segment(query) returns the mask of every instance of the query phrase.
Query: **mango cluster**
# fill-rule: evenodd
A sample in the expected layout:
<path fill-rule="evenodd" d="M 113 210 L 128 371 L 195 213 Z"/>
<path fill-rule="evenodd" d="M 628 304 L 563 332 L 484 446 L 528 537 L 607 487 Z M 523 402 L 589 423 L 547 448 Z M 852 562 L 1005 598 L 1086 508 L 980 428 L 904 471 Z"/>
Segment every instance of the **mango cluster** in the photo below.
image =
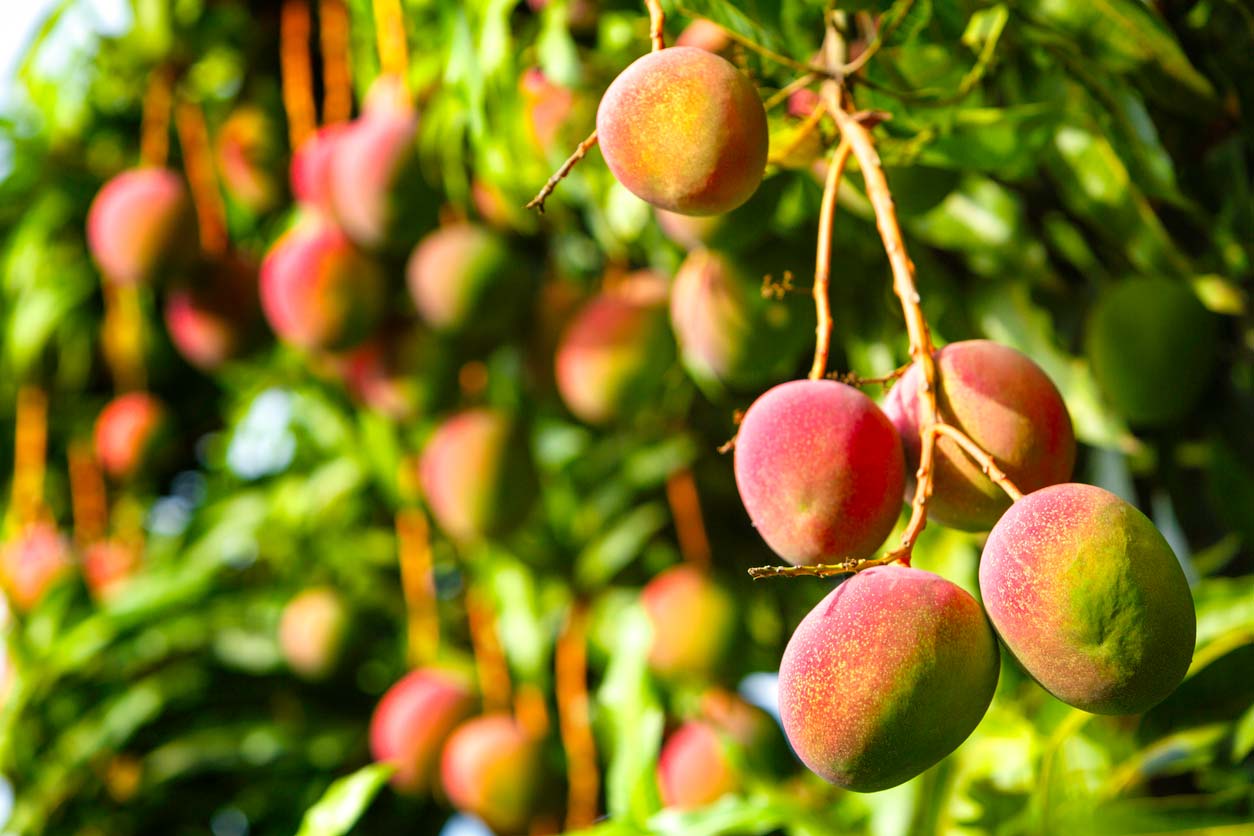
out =
<path fill-rule="evenodd" d="M 1081 710 L 1104 714 L 1139 714 L 1162 700 L 1182 681 L 1192 659 L 1196 614 L 1183 570 L 1165 539 L 1139 510 L 1106 490 L 1070 481 L 1076 444 L 1066 406 L 1052 382 L 1028 357 L 996 343 L 978 340 L 950 344 L 936 353 L 938 415 L 987 451 L 1025 495 L 1014 504 L 950 438 L 938 439 L 928 514 L 943 525 L 988 533 L 979 570 L 980 601 L 941 576 L 893 563 L 861 571 L 829 593 L 796 628 L 780 663 L 779 700 L 782 723 L 795 752 L 810 769 L 838 786 L 865 793 L 885 789 L 916 776 L 948 755 L 972 733 L 991 702 L 1001 664 L 998 639 L 1018 665 L 1058 699 Z M 797 566 L 857 561 L 878 550 L 902 513 L 902 496 L 914 493 L 905 475 L 920 466 L 922 373 L 916 363 L 891 391 L 885 412 L 854 387 L 828 380 L 793 381 L 776 386 L 757 398 L 744 417 L 736 440 L 734 469 L 742 502 L 763 539 L 780 557 Z"/>

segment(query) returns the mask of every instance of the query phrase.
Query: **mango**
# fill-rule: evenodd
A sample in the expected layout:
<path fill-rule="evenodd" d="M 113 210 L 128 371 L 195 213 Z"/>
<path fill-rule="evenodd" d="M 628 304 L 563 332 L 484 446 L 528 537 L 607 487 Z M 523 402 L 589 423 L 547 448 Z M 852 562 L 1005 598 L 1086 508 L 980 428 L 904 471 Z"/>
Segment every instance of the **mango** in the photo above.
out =
<path fill-rule="evenodd" d="M 426 500 L 437 523 L 452 539 L 470 541 L 506 533 L 518 525 L 529 512 L 535 491 L 535 476 L 525 434 L 510 416 L 494 410 L 480 408 L 461 412 L 443 422 L 427 442 L 419 463 L 419 477 Z"/>
<path fill-rule="evenodd" d="M 99 541 L 88 546 L 83 555 L 82 572 L 84 581 L 93 597 L 99 601 L 107 601 L 124 588 L 129 580 L 137 574 L 142 565 L 141 549 L 138 544 L 111 539 Z"/>
<path fill-rule="evenodd" d="M 567 407 L 576 418 L 588 424 L 605 424 L 631 414 L 643 406 L 660 388 L 663 376 L 674 358 L 675 350 L 666 315 L 666 288 L 661 280 L 651 275 L 642 275 L 620 287 L 605 291 L 585 304 L 567 325 L 560 339 L 555 358 L 555 378 L 559 394 Z"/>
<path fill-rule="evenodd" d="M 1087 320 L 1085 347 L 1096 380 L 1114 410 L 1135 427 L 1159 428 L 1179 422 L 1197 407 L 1213 379 L 1218 360 L 1220 339 L 1218 318 L 1204 308 L 1187 283 L 1163 278 L 1136 278 L 1111 286 L 1099 296 Z"/>
<path fill-rule="evenodd" d="M 628 190 L 654 206 L 684 214 L 707 215 L 727 212 L 746 202 L 761 183 L 768 154 L 768 129 L 765 111 L 754 84 L 728 61 L 697 47 L 677 46 L 644 55 L 624 70 L 607 89 L 598 108 L 597 125 L 600 148 L 611 172 Z"/>
<path fill-rule="evenodd" d="M 109 179 L 93 199 L 87 215 L 87 241 L 89 249 L 106 282 L 118 285 L 150 284 L 167 269 L 179 265 L 195 247 L 196 224 L 187 190 L 178 174 L 165 168 L 145 167 L 123 172 Z"/>
<path fill-rule="evenodd" d="M 187 280 L 173 283 L 164 303 L 164 319 L 168 335 L 176 350 L 191 364 L 205 371 L 216 370 L 229 360 L 237 358 L 255 343 L 261 320 L 256 267 L 238 257 L 229 256 L 209 263 L 192 273 Z"/>
<path fill-rule="evenodd" d="M 321 679 L 331 673 L 343 654 L 349 623 L 349 613 L 339 595 L 333 588 L 322 586 L 302 590 L 283 607 L 278 628 L 279 647 L 289 667 L 300 677 L 311 680 Z"/>
<path fill-rule="evenodd" d="M 290 179 L 293 196 L 303 205 L 314 208 L 328 217 L 334 217 L 331 192 L 331 173 L 332 161 L 337 153 L 338 143 L 345 135 L 349 126 L 343 123 L 323 125 L 293 152 L 290 167 Z"/>
<path fill-rule="evenodd" d="M 858 792 L 873 792 L 894 787 L 922 773 L 948 755 L 971 734 L 990 704 L 999 675 L 999 652 L 994 634 L 977 601 L 951 582 L 927 572 L 892 564 L 865 570 L 836 587 L 798 625 L 785 650 L 779 669 L 779 704 L 784 731 L 797 754 L 809 769 L 836 785 Z"/>
<path fill-rule="evenodd" d="M 683 724 L 666 739 L 659 756 L 657 776 L 663 806 L 681 809 L 692 809 L 705 806 L 738 789 L 741 783 L 734 755 L 729 751 L 731 744 L 718 730 L 708 723 L 693 719 Z"/>
<path fill-rule="evenodd" d="M 798 319 L 786 301 L 763 297 L 758 279 L 749 275 L 729 257 L 719 252 L 701 249 L 690 253 L 681 265 L 672 284 L 670 303 L 671 322 L 684 364 L 693 378 L 705 389 L 754 389 L 771 380 L 786 375 L 797 362 L 802 343 L 793 337 Z"/>
<path fill-rule="evenodd" d="M 730 648 L 737 622 L 736 607 L 731 595 L 705 571 L 691 565 L 680 565 L 666 570 L 649 581 L 641 592 L 641 601 L 653 629 L 653 641 L 649 656 L 650 668 L 662 678 L 708 678 L 715 672 Z"/>
<path fill-rule="evenodd" d="M 417 151 L 418 115 L 410 109 L 381 107 L 355 120 L 335 142 L 330 162 L 330 198 L 335 219 L 354 243 L 368 250 L 402 251 L 412 245 L 424 231 L 434 225 L 438 202 L 420 170 Z"/>
<path fill-rule="evenodd" d="M 462 724 L 447 741 L 441 761 L 441 773 L 444 789 L 451 804 L 459 810 L 479 817 L 500 836 L 525 833 L 542 800 L 543 771 L 539 744 L 509 715 L 496 714 L 474 718 Z"/>
<path fill-rule="evenodd" d="M 985 339 L 950 343 L 935 355 L 940 378 L 937 400 L 942 419 L 966 433 L 989 454 L 1023 493 L 1070 480 L 1075 459 L 1075 439 L 1067 407 L 1054 384 L 1032 360 L 1015 350 Z M 1010 498 L 983 474 L 980 467 L 951 439 L 941 437 L 937 444 L 929 518 L 949 527 L 973 531 L 988 530 L 1010 505 Z M 921 449 L 919 430 L 921 368 L 916 364 L 892 387 L 884 409 L 902 437 L 909 473 L 917 470 Z M 906 492 L 913 493 L 913 479 Z"/>
<path fill-rule="evenodd" d="M 439 383 L 436 379 L 442 369 L 434 368 L 439 358 L 429 332 L 413 323 L 388 323 L 363 343 L 333 358 L 334 371 L 355 403 L 397 421 L 409 421 L 421 415 L 431 401 Z"/>
<path fill-rule="evenodd" d="M 477 224 L 457 223 L 437 229 L 423 238 L 412 252 L 406 270 L 409 292 L 422 319 L 435 330 L 485 337 L 505 335 L 527 309 L 535 278 L 525 259 L 513 250 L 504 238 Z"/>
<path fill-rule="evenodd" d="M 18 610 L 28 611 L 38 604 L 48 590 L 69 572 L 73 564 L 68 540 L 50 522 L 38 521 L 25 526 L 9 541 L 0 546 L 0 579 L 11 602 Z"/>
<path fill-rule="evenodd" d="M 902 443 L 891 422 L 869 397 L 851 386 L 829 380 L 799 380 L 779 384 L 760 396 L 746 412 L 735 441 L 734 472 L 742 503 L 767 545 L 790 564 L 803 565 L 867 558 L 883 543 L 900 515 L 905 478 Z"/>
<path fill-rule="evenodd" d="M 394 684 L 384 695 L 376 707 L 371 719 L 369 733 L 371 753 L 376 762 L 391 762 L 398 767 L 390 780 L 397 792 L 414 795 L 430 792 L 438 779 L 439 761 L 443 747 L 456 726 L 472 712 L 474 705 L 473 694 L 468 684 L 456 673 L 436 668 L 423 668 L 411 672 Z"/>
<path fill-rule="evenodd" d="M 1000 519 L 985 543 L 979 573 L 981 594 L 992 624 L 1020 665 L 1048 691 L 1069 705 L 1097 714 L 1132 714 L 1144 712 L 1168 696 L 1181 682 L 1192 660 L 1197 620 L 1185 575 L 1169 544 L 1143 513 L 1115 495 L 1094 486 L 1069 483 L 1042 488 L 1017 501 Z"/>
<path fill-rule="evenodd" d="M 94 433 L 96 456 L 105 474 L 118 481 L 127 481 L 140 475 L 143 471 L 161 463 L 172 439 L 172 422 L 167 409 L 159 399 L 147 392 L 137 391 L 117 396 L 104 407 L 96 419 Z"/>
<path fill-rule="evenodd" d="M 273 244 L 262 262 L 259 288 L 262 309 L 271 327 L 280 339 L 301 349 L 339 350 L 352 347 L 368 337 L 383 314 L 386 282 L 382 268 L 354 246 L 341 231 L 325 219 L 311 215 L 305 217 Z"/>

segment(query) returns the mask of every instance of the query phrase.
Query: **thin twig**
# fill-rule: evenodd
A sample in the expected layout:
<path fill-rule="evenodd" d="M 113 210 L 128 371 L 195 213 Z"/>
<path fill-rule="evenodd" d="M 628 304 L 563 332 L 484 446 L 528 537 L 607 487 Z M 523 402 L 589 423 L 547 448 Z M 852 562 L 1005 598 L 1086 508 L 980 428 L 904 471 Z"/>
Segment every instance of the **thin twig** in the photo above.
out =
<path fill-rule="evenodd" d="M 708 568 L 711 560 L 711 549 L 703 518 L 699 496 L 693 474 L 689 468 L 681 468 L 672 474 L 666 483 L 666 494 L 676 528 L 681 553 L 685 560 L 702 568 Z"/>
<path fill-rule="evenodd" d="M 465 605 L 475 665 L 485 713 L 508 712 L 511 700 L 511 683 L 509 666 L 497 635 L 495 613 L 487 595 L 473 585 L 465 592 Z"/>
<path fill-rule="evenodd" d="M 557 642 L 555 652 L 555 674 L 560 736 L 567 756 L 568 794 L 566 829 L 572 831 L 590 827 L 596 819 L 600 779 L 596 754 L 596 742 L 591 728 L 587 682 L 586 640 L 587 612 L 585 604 L 577 603 L 572 607 L 567 624 Z"/>
<path fill-rule="evenodd" d="M 809 376 L 812 381 L 825 377 L 833 324 L 831 316 L 828 288 L 831 269 L 831 250 L 834 214 L 839 183 L 851 151 L 850 143 L 843 139 L 831 154 L 821 203 L 816 251 L 816 267 L 813 294 L 816 311 L 816 343 L 813 361 Z"/>
<path fill-rule="evenodd" d="M 892 270 L 894 291 L 901 303 L 910 345 L 910 357 L 921 366 L 920 394 L 921 412 L 921 452 L 910 519 L 902 540 L 904 562 L 908 563 L 909 553 L 926 523 L 926 507 L 932 491 L 932 476 L 936 438 L 931 429 L 939 417 L 936 394 L 938 376 L 930 330 L 921 307 L 921 299 L 914 281 L 914 266 L 907 253 L 892 198 L 872 138 L 864 125 L 841 108 L 839 102 L 829 101 L 829 106 L 845 139 L 849 141 L 861 169 L 867 193 L 875 212 L 877 226 Z"/>
<path fill-rule="evenodd" d="M 343 0 L 320 0 L 319 11 L 319 32 L 322 55 L 324 85 L 322 119 L 326 125 L 346 121 L 350 118 L 352 107 L 351 66 L 349 58 L 349 21 L 348 12 Z"/>
<path fill-rule="evenodd" d="M 655 52 L 665 48 L 664 35 L 665 15 L 659 0 L 645 0 L 645 4 L 650 16 L 650 30 L 651 50 Z"/>
<path fill-rule="evenodd" d="M 192 102 L 179 102 L 175 111 L 175 122 L 183 157 L 183 162 L 197 219 L 201 246 L 206 253 L 219 255 L 226 251 L 229 243 L 225 208 L 215 169 L 207 126 L 201 108 Z"/>
<path fill-rule="evenodd" d="M 595 129 L 590 135 L 580 142 L 575 151 L 546 183 L 533 199 L 526 204 L 524 208 L 535 208 L 543 215 L 545 201 L 552 193 L 558 184 L 565 178 L 578 162 L 584 158 L 590 149 L 597 144 L 597 133 Z"/>
<path fill-rule="evenodd" d="M 309 8 L 307 0 L 285 0 L 281 10 L 280 23 L 280 63 L 283 101 L 288 124 L 290 146 L 295 151 L 316 128 L 316 114 L 312 84 L 312 71 L 309 44 L 311 25 Z"/>
<path fill-rule="evenodd" d="M 792 94 L 807 87 L 819 78 L 814 72 L 808 71 L 803 74 L 774 93 L 763 102 L 764 109 L 770 110 L 787 100 Z"/>
<path fill-rule="evenodd" d="M 172 103 L 172 91 L 174 79 L 174 72 L 167 64 L 152 70 L 148 80 L 148 84 L 142 103 L 140 158 L 145 166 L 163 167 L 167 162 L 169 143 L 169 126 Z"/>
<path fill-rule="evenodd" d="M 372 6 L 374 17 L 377 49 L 383 74 L 394 76 L 404 83 L 409 69 L 408 44 L 404 24 L 404 14 L 399 0 L 373 0 Z"/>
<path fill-rule="evenodd" d="M 772 50 L 732 30 L 724 28 L 725 33 L 732 41 L 752 51 L 773 62 L 803 73 L 808 73 L 820 78 L 834 78 L 839 77 L 828 70 L 822 67 L 797 60 Z M 697 16 L 693 12 L 684 12 L 691 16 Z"/>
<path fill-rule="evenodd" d="M 903 365 L 882 376 L 870 377 L 862 377 L 851 371 L 843 373 L 835 372 L 828 374 L 828 378 L 853 386 L 859 387 L 876 384 L 886 385 L 899 379 L 907 373 L 912 366 L 912 362 Z"/>
<path fill-rule="evenodd" d="M 397 512 L 395 520 L 399 564 L 407 619 L 407 659 L 414 668 L 434 661 L 438 652 L 440 637 L 429 528 L 425 515 L 419 508 L 406 508 Z"/>
<path fill-rule="evenodd" d="M 991 454 L 984 450 L 966 434 L 954 426 L 939 420 L 933 427 L 933 434 L 947 436 L 961 447 L 964 452 L 979 464 L 984 474 L 1010 497 L 1013 502 L 1023 498 L 1023 493 L 997 464 Z"/>

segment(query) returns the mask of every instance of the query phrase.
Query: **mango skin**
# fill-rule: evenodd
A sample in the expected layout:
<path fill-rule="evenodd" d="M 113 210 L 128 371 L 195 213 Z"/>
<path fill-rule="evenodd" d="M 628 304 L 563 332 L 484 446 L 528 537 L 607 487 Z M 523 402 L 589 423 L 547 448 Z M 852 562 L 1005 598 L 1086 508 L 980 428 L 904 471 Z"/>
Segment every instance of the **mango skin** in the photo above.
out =
<path fill-rule="evenodd" d="M 371 754 L 376 761 L 396 763 L 397 769 L 390 781 L 399 793 L 415 795 L 431 791 L 438 779 L 438 767 L 442 749 L 456 726 L 471 713 L 474 707 L 474 698 L 469 686 L 455 673 L 434 668 L 423 668 L 411 672 L 391 686 L 377 705 L 371 719 L 369 733 Z"/>
<path fill-rule="evenodd" d="M 159 462 L 172 436 L 172 423 L 167 409 L 159 399 L 149 393 L 137 391 L 123 394 L 110 401 L 99 414 L 95 423 L 94 436 L 96 456 L 105 474 L 118 481 L 126 481 L 136 477 L 145 469 Z"/>
<path fill-rule="evenodd" d="M 375 411 L 396 421 L 411 421 L 421 415 L 438 394 L 443 370 L 437 366 L 438 357 L 430 332 L 412 323 L 388 323 L 367 340 L 343 354 L 330 358 L 335 373 L 354 402 L 360 406 Z"/>
<path fill-rule="evenodd" d="M 1167 697 L 1183 679 L 1191 661 L 1196 635 L 1196 616 L 1186 577 L 1168 543 L 1143 513 L 1115 495 L 1094 486 L 1070 483 L 1043 488 L 1016 502 L 991 531 L 984 549 L 979 572 L 981 595 L 993 625 L 1014 657 L 1045 689 L 1069 705 L 1097 714 L 1133 714 L 1143 712 Z"/>
<path fill-rule="evenodd" d="M 715 582 L 707 572 L 690 565 L 680 565 L 666 570 L 649 581 L 641 592 L 641 601 L 653 628 L 653 642 L 649 656 L 650 668 L 662 678 L 709 677 L 726 656 L 734 636 L 737 619 L 735 603 L 729 593 Z"/>
<path fill-rule="evenodd" d="M 369 335 L 382 316 L 386 281 L 381 267 L 355 247 L 339 229 L 324 219 L 311 215 L 304 218 L 275 242 L 267 253 L 261 265 L 259 289 L 262 309 L 272 329 L 281 340 L 304 350 L 337 350 L 351 348 Z"/>
<path fill-rule="evenodd" d="M 368 250 L 402 250 L 411 246 L 425 230 L 434 224 L 438 202 L 421 174 L 417 151 L 418 116 L 411 109 L 379 108 L 358 118 L 335 141 L 330 160 L 330 200 L 335 219 L 354 243 Z"/>
<path fill-rule="evenodd" d="M 525 437 L 515 422 L 506 414 L 491 409 L 473 409 L 458 413 L 440 425 L 425 446 L 419 464 L 419 477 L 426 500 L 439 526 L 456 541 L 472 541 L 508 532 L 519 524 L 529 511 L 535 490 L 535 476 Z"/>
<path fill-rule="evenodd" d="M 331 587 L 312 587 L 297 594 L 285 606 L 281 615 L 278 630 L 278 640 L 281 651 L 290 668 L 300 677 L 311 680 L 322 679 L 331 673 L 342 655 L 349 626 L 349 614 L 339 594 Z"/>
<path fill-rule="evenodd" d="M 181 262 L 190 250 L 195 251 L 195 222 L 188 193 L 181 178 L 174 172 L 163 168 L 145 167 L 122 172 L 109 180 L 93 199 L 87 215 L 87 240 L 89 249 L 106 282 L 117 285 L 151 284 L 164 270 Z"/>
<path fill-rule="evenodd" d="M 1047 375 L 1029 358 L 1013 349 L 985 339 L 950 343 L 935 354 L 940 378 L 937 403 L 943 419 L 965 432 L 997 461 L 1014 483 L 1025 493 L 1071 479 L 1075 458 L 1075 439 L 1070 417 L 1062 397 Z M 932 497 L 928 507 L 929 518 L 947 526 L 973 532 L 991 529 L 1011 501 L 950 438 L 938 438 Z M 885 403 L 885 411 L 902 437 L 909 474 L 917 470 L 921 449 L 919 430 L 921 368 L 916 364 L 895 384 Z"/>
<path fill-rule="evenodd" d="M 998 680 L 1000 661 L 996 638 L 978 603 L 967 592 L 935 574 L 891 564 L 858 573 L 828 594 L 797 626 L 780 663 L 779 700 L 782 723 L 791 745 L 807 767 L 832 783 L 857 792 L 872 792 L 894 787 L 922 773 L 948 755 L 970 735 L 989 706 Z"/>
<path fill-rule="evenodd" d="M 830 380 L 797 380 L 777 385 L 759 397 L 745 414 L 735 442 L 734 471 L 741 500 L 755 527 L 774 552 L 793 565 L 808 565 L 868 557 L 883 543 L 900 515 L 905 481 L 903 449 L 895 428 L 872 400 L 853 387 Z"/>
<path fill-rule="evenodd" d="M 293 152 L 290 167 L 290 179 L 292 194 L 302 204 L 315 208 L 329 217 L 333 216 L 331 189 L 331 164 L 336 154 L 339 140 L 345 135 L 349 126 L 343 123 L 322 126 Z"/>
<path fill-rule="evenodd" d="M 142 568 L 142 548 L 140 544 L 111 539 L 99 541 L 90 545 L 84 550 L 82 564 L 83 579 L 93 597 L 98 601 L 107 601 L 119 593 Z"/>
<path fill-rule="evenodd" d="M 68 540 L 51 523 L 40 521 L 30 524 L 20 531 L 8 542 L 0 546 L 0 579 L 11 603 L 21 611 L 30 611 L 41 600 L 46 592 L 72 569 L 73 563 Z"/>
<path fill-rule="evenodd" d="M 501 836 L 525 833 L 540 800 L 543 772 L 538 741 L 531 738 L 509 715 L 497 714 L 474 718 L 462 724 L 450 738 L 445 746 L 441 762 L 441 772 L 444 789 L 452 805 L 460 810 L 477 816 Z"/>
<path fill-rule="evenodd" d="M 1138 278 L 1119 283 L 1102 292 L 1090 313 L 1086 328 L 1085 348 L 1096 380 L 1116 412 L 1133 426 L 1154 428 L 1171 425 L 1188 416 L 1199 403 L 1213 377 L 1219 354 L 1219 330 L 1217 317 L 1206 309 L 1186 283 L 1162 278 Z"/>
<path fill-rule="evenodd" d="M 681 265 L 672 283 L 670 307 L 671 321 L 684 363 L 695 380 L 706 388 L 752 389 L 783 375 L 797 362 L 801 342 L 789 338 L 797 322 L 785 301 L 763 298 L 758 280 L 752 278 L 725 254 L 703 249 L 691 252 Z"/>
<path fill-rule="evenodd" d="M 479 225 L 458 222 L 427 234 L 414 249 L 407 264 L 406 275 L 410 294 L 422 319 L 435 330 L 483 336 L 499 336 L 506 332 L 527 308 L 535 277 L 528 275 L 526 262 L 498 235 Z"/>
<path fill-rule="evenodd" d="M 663 375 L 674 359 L 675 349 L 666 314 L 664 285 L 650 276 L 639 281 L 629 280 L 629 286 L 604 292 L 586 303 L 569 322 L 560 339 L 555 358 L 555 381 L 562 400 L 575 417 L 588 424 L 607 424 L 641 407 L 659 388 Z"/>
<path fill-rule="evenodd" d="M 711 724 L 696 719 L 683 724 L 666 739 L 659 756 L 657 776 L 663 806 L 687 810 L 705 806 L 739 789 L 740 781 L 728 740 Z"/>
<path fill-rule="evenodd" d="M 612 173 L 628 190 L 654 206 L 683 214 L 706 215 L 724 213 L 746 202 L 761 183 L 768 155 L 768 126 L 762 102 L 752 82 L 725 59 L 696 47 L 677 46 L 644 55 L 625 69 L 608 88 L 598 108 L 597 127 L 600 149 Z"/>
<path fill-rule="evenodd" d="M 205 267 L 187 280 L 174 285 L 167 294 L 164 307 L 164 319 L 168 335 L 176 350 L 191 364 L 205 371 L 212 371 L 244 353 L 255 341 L 261 316 L 258 292 L 257 268 L 237 257 L 230 256 Z"/>

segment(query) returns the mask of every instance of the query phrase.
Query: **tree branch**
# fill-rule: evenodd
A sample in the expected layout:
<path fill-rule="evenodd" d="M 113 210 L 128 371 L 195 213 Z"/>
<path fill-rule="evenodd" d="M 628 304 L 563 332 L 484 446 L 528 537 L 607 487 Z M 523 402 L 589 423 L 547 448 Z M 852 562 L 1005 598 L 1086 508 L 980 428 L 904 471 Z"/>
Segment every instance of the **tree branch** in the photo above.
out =
<path fill-rule="evenodd" d="M 954 426 L 943 421 L 938 421 L 933 427 L 933 434 L 946 436 L 958 444 L 967 455 L 980 465 L 984 474 L 1010 497 L 1013 502 L 1023 498 L 1023 493 L 996 463 L 993 457 L 966 434 Z"/>
<path fill-rule="evenodd" d="M 546 183 L 533 199 L 526 204 L 524 208 L 535 208 L 543 215 L 545 201 L 550 196 L 557 186 L 570 172 L 578 162 L 584 158 L 589 150 L 597 144 L 597 134 L 595 130 L 580 143 L 572 154 Z"/>
<path fill-rule="evenodd" d="M 816 342 L 813 362 L 809 375 L 810 380 L 822 379 L 826 373 L 833 323 L 830 312 L 829 285 L 831 266 L 831 246 L 836 197 L 841 177 L 851 151 L 851 144 L 843 138 L 830 156 L 821 205 L 816 250 L 816 266 L 813 293 L 816 311 Z"/>
<path fill-rule="evenodd" d="M 665 48 L 664 35 L 665 15 L 659 0 L 645 0 L 645 4 L 650 16 L 650 29 L 651 51 L 656 52 Z"/>

